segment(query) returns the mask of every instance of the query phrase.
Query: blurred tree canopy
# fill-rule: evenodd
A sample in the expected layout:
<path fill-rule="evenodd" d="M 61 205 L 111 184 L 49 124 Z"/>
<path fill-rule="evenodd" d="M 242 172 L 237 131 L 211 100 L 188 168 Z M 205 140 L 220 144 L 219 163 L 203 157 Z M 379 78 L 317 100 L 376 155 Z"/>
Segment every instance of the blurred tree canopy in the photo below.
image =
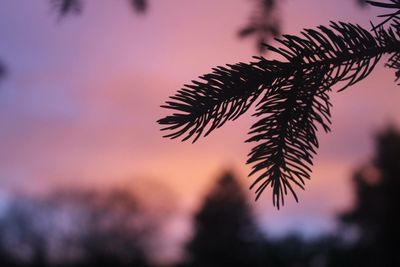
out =
<path fill-rule="evenodd" d="M 400 239 L 399 225 L 400 167 L 400 132 L 391 126 L 376 137 L 376 149 L 374 159 L 357 170 L 353 177 L 355 196 L 354 206 L 346 212 L 337 215 L 341 225 L 338 231 L 309 240 L 289 233 L 285 237 L 271 239 L 258 227 L 244 191 L 236 178 L 229 172 L 221 176 L 206 195 L 202 204 L 193 218 L 194 227 L 193 235 L 186 244 L 187 257 L 175 266 L 180 267 L 267 266 L 274 267 L 352 267 L 356 266 L 371 267 L 386 267 L 399 266 L 398 243 Z M 60 191 L 41 199 L 18 197 L 11 199 L 10 204 L 0 210 L 0 266 L 14 267 L 77 266 L 122 266 L 151 266 L 149 255 L 157 254 L 150 242 L 158 242 L 157 230 L 164 221 L 160 218 L 149 217 L 140 201 L 135 195 L 125 190 L 118 189 L 103 193 L 88 191 Z"/>
<path fill-rule="evenodd" d="M 400 207 L 400 132 L 393 127 L 389 127 L 376 136 L 376 149 L 374 159 L 357 170 L 353 177 L 355 196 L 354 206 L 349 210 L 337 215 L 341 226 L 337 232 L 321 236 L 313 240 L 304 240 L 299 236 L 289 234 L 285 237 L 277 239 L 269 239 L 262 235 L 253 218 L 244 193 L 232 174 L 228 173 L 221 177 L 215 186 L 206 197 L 203 204 L 194 218 L 194 237 L 187 243 L 188 260 L 180 266 L 230 266 L 238 264 L 237 266 L 310 267 L 316 266 L 333 267 L 352 267 L 356 266 L 373 267 L 382 267 L 400 266 L 400 258 L 398 254 L 398 242 L 400 238 L 400 220 L 398 214 Z"/>
<path fill-rule="evenodd" d="M 232 173 L 225 173 L 217 182 L 214 187 L 206 197 L 203 204 L 197 213 L 194 218 L 194 236 L 186 246 L 188 254 L 188 261 L 182 266 L 261 266 L 259 261 L 262 254 L 261 246 L 264 242 L 264 238 L 257 226 L 250 208 L 247 203 L 247 198 L 240 185 Z"/>
<path fill-rule="evenodd" d="M 140 202 L 131 191 L 116 189 L 105 193 L 85 191 L 60 191 L 46 197 L 38 199 L 21 196 L 12 200 L 0 217 L 0 257 L 0 266 L 41 266 L 113 266 L 117 267 L 138 266 L 148 266 L 148 251 L 153 238 L 159 226 L 159 222 L 149 218 L 143 210 Z"/>
<path fill-rule="evenodd" d="M 375 157 L 373 161 L 359 169 L 355 174 L 353 180 L 356 192 L 356 199 L 354 208 L 341 216 L 342 222 L 349 226 L 357 226 L 359 239 L 357 245 L 357 247 L 363 256 L 358 266 L 400 266 L 400 257 L 398 253 L 400 236 L 400 218 L 399 214 L 400 208 L 400 134 L 395 128 L 391 127 L 377 136 Z"/>

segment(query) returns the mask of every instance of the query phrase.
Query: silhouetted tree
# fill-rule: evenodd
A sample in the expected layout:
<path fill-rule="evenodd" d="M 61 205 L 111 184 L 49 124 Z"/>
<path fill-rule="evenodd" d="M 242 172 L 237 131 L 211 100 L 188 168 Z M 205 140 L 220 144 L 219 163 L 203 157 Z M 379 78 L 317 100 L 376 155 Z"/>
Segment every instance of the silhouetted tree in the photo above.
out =
<path fill-rule="evenodd" d="M 356 172 L 353 179 L 356 192 L 356 198 L 355 207 L 350 211 L 342 215 L 341 219 L 345 224 L 356 226 L 359 232 L 359 238 L 355 248 L 359 257 L 358 262 L 364 266 L 400 266 L 400 257 L 398 253 L 400 237 L 400 218 L 399 214 L 400 208 L 400 133 L 393 128 L 390 128 L 377 137 L 377 142 L 376 153 L 374 161 Z"/>
<path fill-rule="evenodd" d="M 330 110 L 331 106 L 329 94 L 335 84 L 341 84 L 341 91 L 362 80 L 370 74 L 383 55 L 391 55 L 386 66 L 396 69 L 396 76 L 400 78 L 400 0 L 390 0 L 389 3 L 368 1 L 371 5 L 390 10 L 383 21 L 369 31 L 360 26 L 348 23 L 331 23 L 330 27 L 321 26 L 316 29 L 304 29 L 301 36 L 287 35 L 277 40 L 281 46 L 265 45 L 267 49 L 277 54 L 283 60 L 271 60 L 256 56 L 256 61 L 249 63 L 241 63 L 214 68 L 212 72 L 200 77 L 201 81 L 195 81 L 181 89 L 162 107 L 173 110 L 173 114 L 157 121 L 163 126 L 162 130 L 172 131 L 164 137 L 175 138 L 182 137 L 184 141 L 192 138 L 194 143 L 201 135 L 205 136 L 230 120 L 235 120 L 243 114 L 257 101 L 255 116 L 260 118 L 251 128 L 247 142 L 257 143 L 251 151 L 247 163 L 253 165 L 253 170 L 250 174 L 259 174 L 250 188 L 256 187 L 256 200 L 269 185 L 272 189 L 273 203 L 279 208 L 289 190 L 297 201 L 294 185 L 304 189 L 305 180 L 310 179 L 312 160 L 318 146 L 317 131 L 320 127 L 326 132 L 330 132 Z"/>
<path fill-rule="evenodd" d="M 263 236 L 257 227 L 246 200 L 246 197 L 239 184 L 231 173 L 227 173 L 220 178 L 215 186 L 206 197 L 202 206 L 195 216 L 194 221 L 195 226 L 193 239 L 187 245 L 187 250 L 189 259 L 186 266 L 258 266 L 261 253 L 260 249 L 264 239 Z"/>

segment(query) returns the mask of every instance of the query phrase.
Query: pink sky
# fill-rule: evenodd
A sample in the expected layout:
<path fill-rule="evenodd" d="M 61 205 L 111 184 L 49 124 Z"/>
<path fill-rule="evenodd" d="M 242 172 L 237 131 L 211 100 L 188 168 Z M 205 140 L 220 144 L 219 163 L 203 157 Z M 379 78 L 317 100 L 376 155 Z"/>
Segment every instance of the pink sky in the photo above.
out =
<path fill-rule="evenodd" d="M 0 86 L 0 193 L 15 190 L 41 191 L 58 186 L 90 186 L 133 185 L 140 180 L 160 183 L 177 196 L 177 212 L 193 209 L 214 179 L 225 169 L 234 168 L 246 188 L 252 181 L 246 177 L 250 167 L 244 165 L 250 145 L 242 143 L 253 120 L 249 113 L 236 122 L 230 123 L 194 145 L 163 139 L 156 120 L 168 114 L 158 107 L 179 88 L 217 65 L 250 60 L 256 53 L 253 40 L 237 40 L 236 31 L 247 23 L 252 6 L 247 0 L 208 0 L 198 1 L 176 0 L 150 0 L 149 11 L 144 15 L 135 15 L 123 1 L 97 0 L 86 0 L 83 15 L 59 20 L 47 1 L 2 0 L 0 4 L 0 57 L 8 67 L 9 76 Z M 327 135 L 320 133 L 321 147 L 316 158 L 313 178 L 306 186 L 306 191 L 299 194 L 300 205 L 288 198 L 284 209 L 277 211 L 271 207 L 271 195 L 269 191 L 254 205 L 262 226 L 272 233 L 279 234 L 291 228 L 309 234 L 333 229 L 334 212 L 350 206 L 352 197 L 349 177 L 357 165 L 369 159 L 373 150 L 373 134 L 390 122 L 400 124 L 399 90 L 393 82 L 395 73 L 383 69 L 381 62 L 370 78 L 342 93 L 333 95 L 333 132 Z M 360 10 L 352 0 L 286 0 L 282 8 L 283 32 L 296 34 L 300 29 L 339 20 L 367 25 L 377 13 L 372 9 Z"/>

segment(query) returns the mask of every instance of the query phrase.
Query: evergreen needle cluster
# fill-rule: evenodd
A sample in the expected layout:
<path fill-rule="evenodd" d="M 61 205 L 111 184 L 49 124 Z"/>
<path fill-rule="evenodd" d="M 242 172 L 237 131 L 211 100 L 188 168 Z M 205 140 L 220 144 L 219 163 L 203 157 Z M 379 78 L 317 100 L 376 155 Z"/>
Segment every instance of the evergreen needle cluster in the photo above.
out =
<path fill-rule="evenodd" d="M 338 84 L 341 91 L 362 80 L 370 74 L 383 55 L 391 55 L 386 65 L 396 70 L 396 75 L 400 76 L 400 0 L 391 0 L 387 2 L 367 1 L 373 5 L 391 12 L 383 15 L 384 21 L 368 30 L 356 25 L 340 22 L 331 22 L 329 26 L 320 26 L 316 29 L 304 29 L 299 36 L 291 35 L 283 35 L 278 41 L 278 46 L 265 45 L 268 50 L 279 55 L 282 60 L 271 60 L 261 57 L 256 57 L 254 62 L 215 67 L 212 72 L 199 77 L 200 79 L 184 86 L 161 107 L 173 110 L 172 114 L 158 121 L 168 133 L 164 137 L 196 140 L 201 136 L 205 136 L 228 121 L 237 119 L 253 105 L 257 106 L 254 116 L 259 120 L 251 127 L 247 141 L 256 144 L 249 154 L 247 163 L 252 165 L 251 175 L 257 175 L 250 188 L 255 188 L 256 200 L 269 185 L 272 189 L 273 204 L 278 208 L 284 204 L 284 197 L 289 191 L 297 201 L 295 186 L 304 189 L 305 180 L 309 179 L 314 155 L 318 147 L 317 130 L 322 128 L 327 133 L 330 129 L 330 104 L 329 95 L 333 86 Z"/>

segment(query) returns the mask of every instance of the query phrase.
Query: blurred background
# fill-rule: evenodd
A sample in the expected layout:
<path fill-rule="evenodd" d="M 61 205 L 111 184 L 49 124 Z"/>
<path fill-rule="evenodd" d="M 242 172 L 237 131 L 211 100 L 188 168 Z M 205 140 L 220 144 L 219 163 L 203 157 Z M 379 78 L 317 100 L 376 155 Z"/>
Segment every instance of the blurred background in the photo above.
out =
<path fill-rule="evenodd" d="M 160 105 L 179 88 L 217 65 L 251 61 L 253 56 L 264 52 L 260 43 L 274 43 L 273 38 L 281 33 L 297 34 L 305 27 L 313 27 L 333 21 L 353 22 L 369 28 L 369 22 L 382 12 L 355 0 L 208 0 L 198 1 L 176 0 L 34 0 L 1 0 L 0 8 L 0 266 L 223 266 L 235 263 L 243 266 L 400 266 L 399 256 L 395 252 L 400 235 L 396 215 L 399 203 L 400 135 L 395 126 L 400 124 L 400 92 L 394 82 L 394 74 L 381 63 L 367 79 L 341 93 L 332 94 L 333 112 L 333 133 L 319 135 L 320 145 L 311 180 L 307 183 L 305 192 L 299 192 L 300 204 L 288 197 L 282 210 L 275 210 L 269 190 L 255 203 L 253 192 L 247 190 L 252 178 L 246 178 L 250 168 L 244 164 L 251 147 L 243 142 L 254 119 L 249 114 L 193 144 L 163 139 L 156 121 L 168 114 Z"/>

